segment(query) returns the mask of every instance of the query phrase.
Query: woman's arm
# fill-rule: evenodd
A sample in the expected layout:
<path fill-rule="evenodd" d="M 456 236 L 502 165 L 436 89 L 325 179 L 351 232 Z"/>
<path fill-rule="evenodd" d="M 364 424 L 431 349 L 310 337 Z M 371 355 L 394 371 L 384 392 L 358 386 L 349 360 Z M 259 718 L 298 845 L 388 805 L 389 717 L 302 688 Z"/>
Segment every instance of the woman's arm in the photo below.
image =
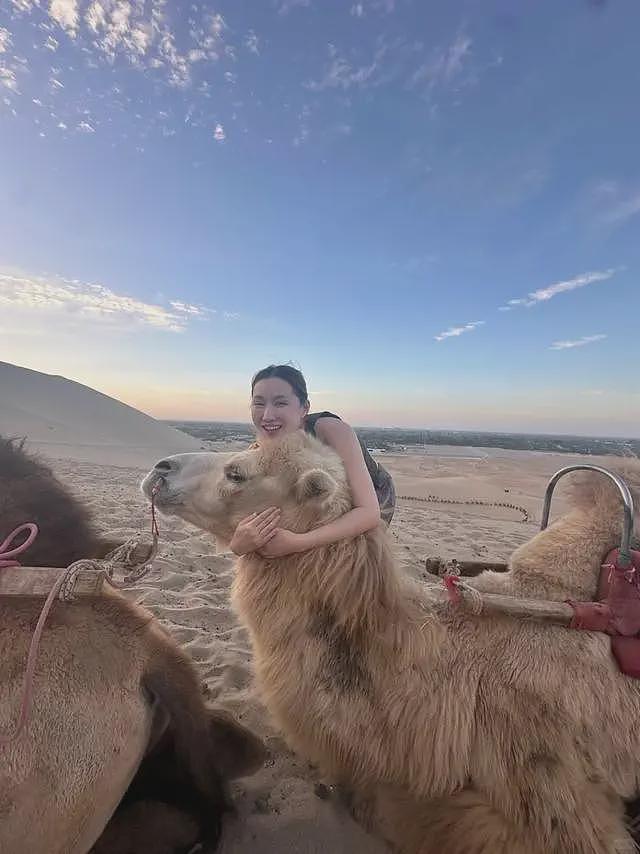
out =
<path fill-rule="evenodd" d="M 344 422 L 333 418 L 321 418 L 316 424 L 316 433 L 323 442 L 333 448 L 342 459 L 352 495 L 354 508 L 336 520 L 306 533 L 298 534 L 280 529 L 260 551 L 265 556 L 274 557 L 300 551 L 354 537 L 376 527 L 380 521 L 380 509 L 369 471 L 366 466 L 360 445 L 352 428 Z"/>

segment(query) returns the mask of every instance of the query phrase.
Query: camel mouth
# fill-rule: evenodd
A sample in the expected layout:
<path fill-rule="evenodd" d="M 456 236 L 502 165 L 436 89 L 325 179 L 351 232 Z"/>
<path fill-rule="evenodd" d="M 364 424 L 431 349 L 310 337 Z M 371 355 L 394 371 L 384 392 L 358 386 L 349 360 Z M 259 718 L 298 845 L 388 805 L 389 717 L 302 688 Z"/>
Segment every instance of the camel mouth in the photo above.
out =
<path fill-rule="evenodd" d="M 140 487 L 143 494 L 149 501 L 154 503 L 160 509 L 169 506 L 174 506 L 180 503 L 180 495 L 170 487 L 167 477 L 160 473 L 154 469 L 146 475 L 142 482 Z"/>

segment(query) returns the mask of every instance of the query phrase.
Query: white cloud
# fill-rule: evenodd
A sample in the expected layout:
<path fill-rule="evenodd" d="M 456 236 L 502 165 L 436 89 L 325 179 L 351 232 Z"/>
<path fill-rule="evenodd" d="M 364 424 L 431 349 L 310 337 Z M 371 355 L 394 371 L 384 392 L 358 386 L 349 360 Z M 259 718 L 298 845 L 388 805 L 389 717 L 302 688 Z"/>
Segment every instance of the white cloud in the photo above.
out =
<path fill-rule="evenodd" d="M 6 28 L 0 27 L 0 53 L 6 53 L 10 46 L 11 46 L 12 40 L 11 34 Z"/>
<path fill-rule="evenodd" d="M 78 4 L 77 0 L 50 0 L 49 13 L 50 18 L 53 20 L 72 37 L 76 36 L 78 30 L 79 18 Z"/>
<path fill-rule="evenodd" d="M 474 330 L 485 323 L 484 321 L 474 321 L 461 326 L 453 327 L 433 337 L 439 342 L 451 337 L 458 337 L 463 334 Z"/>
<path fill-rule="evenodd" d="M 519 306 L 531 307 L 541 302 L 546 302 L 561 293 L 567 292 L 584 287 L 596 282 L 608 280 L 622 268 L 611 268 L 606 270 L 583 273 L 569 280 L 560 281 L 548 286 L 529 293 L 527 297 L 508 300 L 507 306 L 501 306 L 499 310 L 506 311 Z"/>
<path fill-rule="evenodd" d="M 169 70 L 169 83 L 177 88 L 185 88 L 191 81 L 189 65 L 187 58 L 179 53 L 175 45 L 175 36 L 168 30 L 163 33 L 159 47 L 160 53 L 164 62 L 167 66 Z"/>
<path fill-rule="evenodd" d="M 90 30 L 96 33 L 102 28 L 106 27 L 107 21 L 107 13 L 105 8 L 99 0 L 94 0 L 89 6 L 85 14 L 85 21 Z"/>
<path fill-rule="evenodd" d="M 95 128 L 88 122 L 83 120 L 77 124 L 76 129 L 83 133 L 91 134 L 95 133 Z"/>
<path fill-rule="evenodd" d="M 603 334 L 595 334 L 597 335 L 586 336 L 573 340 L 565 340 L 554 342 L 551 345 L 549 349 L 558 350 L 570 349 L 587 345 L 607 338 L 607 335 Z"/>
<path fill-rule="evenodd" d="M 219 142 L 222 142 L 226 140 L 226 134 L 223 126 L 218 122 L 215 127 L 213 135 L 215 140 Z"/>
<path fill-rule="evenodd" d="M 351 15 L 358 18 L 362 18 L 364 15 L 364 8 L 363 3 L 359 2 L 351 6 L 350 13 Z"/>
<path fill-rule="evenodd" d="M 244 40 L 244 44 L 247 49 L 254 54 L 259 55 L 259 39 L 256 33 L 252 29 L 247 35 Z"/>
<path fill-rule="evenodd" d="M 199 305 L 191 304 L 182 302 L 182 301 L 173 300 L 168 303 L 175 311 L 181 314 L 196 317 L 204 318 L 210 315 L 216 314 L 216 310 Z"/>
<path fill-rule="evenodd" d="M 13 70 L 2 65 L 0 65 L 0 87 L 3 87 L 11 91 L 17 92 L 18 88 L 16 75 Z"/>
<path fill-rule="evenodd" d="M 14 9 L 19 12 L 30 12 L 34 8 L 39 5 L 39 0 L 10 0 L 11 3 Z"/>
<path fill-rule="evenodd" d="M 571 291 L 586 286 L 595 282 L 607 280 L 618 271 L 614 268 L 603 271 L 599 271 L 584 273 L 570 280 L 560 281 L 545 288 L 539 289 L 529 294 L 529 299 L 525 304 L 534 304 L 538 302 L 547 301 L 560 293 Z"/>
<path fill-rule="evenodd" d="M 117 293 L 103 286 L 55 277 L 22 277 L 0 273 L 0 305 L 9 308 L 30 311 L 64 312 L 69 315 L 76 315 L 81 323 L 88 321 L 110 324 L 126 323 L 151 327 L 162 331 L 183 332 L 187 325 L 188 318 L 204 308 L 177 302 L 172 305 L 172 310 Z"/>
<path fill-rule="evenodd" d="M 212 35 L 216 38 L 220 39 L 227 28 L 227 26 L 222 15 L 216 12 L 211 18 L 210 24 L 210 28 Z"/>
<path fill-rule="evenodd" d="M 236 312 L 232 312 L 226 311 L 223 314 L 224 319 L 227 320 L 235 320 L 240 318 L 240 314 Z"/>

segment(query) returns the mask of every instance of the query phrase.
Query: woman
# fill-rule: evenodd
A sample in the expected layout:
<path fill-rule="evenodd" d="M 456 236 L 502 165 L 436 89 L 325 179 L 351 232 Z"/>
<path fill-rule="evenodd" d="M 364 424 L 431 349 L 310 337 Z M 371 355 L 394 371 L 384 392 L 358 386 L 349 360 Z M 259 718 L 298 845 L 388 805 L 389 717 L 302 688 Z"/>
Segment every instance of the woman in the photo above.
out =
<path fill-rule="evenodd" d="M 387 524 L 391 521 L 395 507 L 395 491 L 391 477 L 385 469 L 374 461 L 351 427 L 331 412 L 309 413 L 310 407 L 305 379 L 301 372 L 289 365 L 272 365 L 256 373 L 252 381 L 251 413 L 258 444 L 270 441 L 299 429 L 311 434 L 335 450 L 342 459 L 352 494 L 354 507 L 337 520 L 306 533 L 295 533 L 279 527 L 280 509 L 271 507 L 259 514 L 252 514 L 238 524 L 230 545 L 232 551 L 239 555 L 257 551 L 268 557 L 277 557 L 354 537 L 378 526 L 381 517 Z"/>

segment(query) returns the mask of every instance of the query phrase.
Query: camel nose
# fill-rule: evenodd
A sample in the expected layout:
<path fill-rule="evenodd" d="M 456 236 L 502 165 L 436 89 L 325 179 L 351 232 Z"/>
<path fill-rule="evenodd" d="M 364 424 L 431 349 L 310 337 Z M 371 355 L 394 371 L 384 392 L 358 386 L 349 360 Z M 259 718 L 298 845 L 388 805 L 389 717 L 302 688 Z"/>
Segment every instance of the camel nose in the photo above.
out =
<path fill-rule="evenodd" d="M 169 459 L 165 459 L 155 464 L 154 470 L 158 473 L 164 476 L 179 469 L 179 463 L 175 460 Z"/>

